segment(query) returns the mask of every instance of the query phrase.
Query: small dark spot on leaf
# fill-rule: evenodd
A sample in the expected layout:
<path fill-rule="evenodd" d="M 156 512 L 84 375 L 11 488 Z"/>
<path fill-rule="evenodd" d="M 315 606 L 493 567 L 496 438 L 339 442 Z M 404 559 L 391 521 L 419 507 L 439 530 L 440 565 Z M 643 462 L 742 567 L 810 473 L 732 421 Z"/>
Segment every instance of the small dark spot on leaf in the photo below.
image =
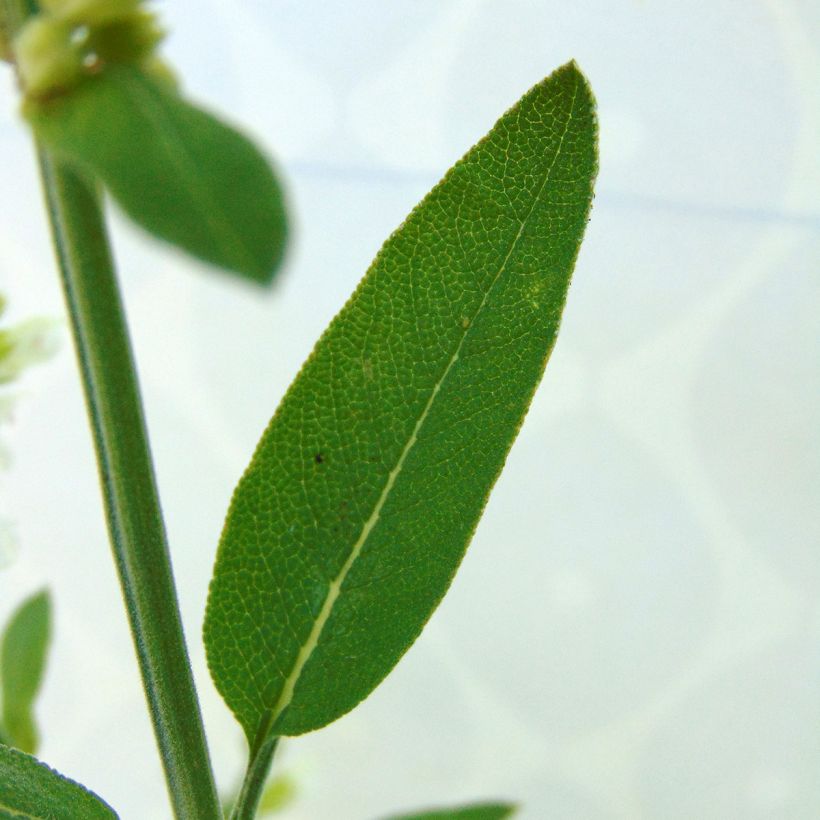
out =
<path fill-rule="evenodd" d="M 315 463 L 320 464 L 324 462 L 324 457 L 322 453 L 316 453 L 314 457 Z"/>

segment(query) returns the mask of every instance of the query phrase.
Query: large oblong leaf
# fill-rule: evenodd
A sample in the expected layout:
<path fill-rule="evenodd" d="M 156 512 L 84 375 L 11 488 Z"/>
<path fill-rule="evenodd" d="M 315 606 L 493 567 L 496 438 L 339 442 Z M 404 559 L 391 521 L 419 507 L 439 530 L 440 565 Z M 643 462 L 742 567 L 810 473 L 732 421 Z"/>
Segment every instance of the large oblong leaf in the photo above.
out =
<path fill-rule="evenodd" d="M 212 678 L 256 749 L 269 735 L 295 735 L 321 727 L 352 708 L 382 680 L 417 636 L 449 586 L 532 398 L 554 343 L 571 275 L 588 216 L 597 164 L 594 103 L 589 87 L 573 62 L 534 87 L 442 180 L 388 240 L 351 299 L 324 334 L 279 407 L 235 493 L 221 539 L 206 612 L 205 639 Z"/>
<path fill-rule="evenodd" d="M 67 93 L 53 99 L 28 104 L 26 114 L 38 138 L 50 149 L 100 180 L 130 217 L 155 235 L 208 262 L 266 284 L 271 279 L 282 257 L 287 232 L 281 191 L 268 162 L 246 137 L 189 103 L 164 84 L 147 75 L 135 66 L 110 64 L 97 76 L 87 78 Z"/>
<path fill-rule="evenodd" d="M 35 753 L 38 743 L 38 735 L 33 713 L 33 706 L 42 681 L 50 635 L 51 609 L 49 593 L 45 590 L 28 597 L 13 614 L 4 632 L 0 649 L 0 689 L 2 693 L 2 728 L 4 738 L 12 745 L 25 752 Z"/>
<path fill-rule="evenodd" d="M 16 820 L 50 820 L 55 817 L 61 820 L 116 820 L 117 815 L 107 804 L 94 794 L 75 782 L 66 778 L 26 753 L 0 745 L 0 818 L 12 818 Z"/>

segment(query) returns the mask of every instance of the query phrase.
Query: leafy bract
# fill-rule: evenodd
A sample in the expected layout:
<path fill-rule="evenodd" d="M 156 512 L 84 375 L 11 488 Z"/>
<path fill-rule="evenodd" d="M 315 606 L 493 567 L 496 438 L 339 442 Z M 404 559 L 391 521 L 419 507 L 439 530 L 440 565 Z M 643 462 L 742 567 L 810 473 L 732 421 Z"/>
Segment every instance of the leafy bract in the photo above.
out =
<path fill-rule="evenodd" d="M 504 820 L 512 815 L 517 807 L 513 804 L 499 803 L 485 803 L 453 809 L 442 809 L 392 816 L 387 820 Z"/>
<path fill-rule="evenodd" d="M 321 727 L 351 709 L 380 682 L 410 646 L 448 588 L 529 405 L 555 341 L 569 283 L 590 208 L 597 147 L 594 101 L 583 75 L 572 62 L 533 88 L 443 179 L 387 241 L 351 299 L 327 329 L 281 403 L 235 493 L 219 547 L 204 625 L 208 659 L 214 681 L 256 749 L 269 735 L 295 735 Z"/>
<path fill-rule="evenodd" d="M 65 94 L 47 100 L 28 103 L 26 113 L 37 137 L 59 156 L 101 181 L 128 215 L 148 231 L 206 261 L 262 283 L 269 282 L 282 258 L 286 234 L 285 214 L 281 190 L 268 162 L 248 139 L 205 112 L 184 101 L 174 90 L 134 66 L 111 64 L 99 76 L 90 77 Z"/>
<path fill-rule="evenodd" d="M 2 694 L 2 723 L 4 740 L 25 752 L 34 753 L 39 742 L 33 712 L 33 706 L 42 681 L 50 635 L 51 607 L 48 591 L 41 591 L 27 599 L 13 614 L 4 632 L 0 649 L 0 690 Z"/>
<path fill-rule="evenodd" d="M 64 777 L 29 755 L 19 751 L 0 745 L 0 818 L 47 820 L 54 818 L 61 820 L 110 820 L 117 817 L 116 813 L 98 797 L 80 785 Z"/>

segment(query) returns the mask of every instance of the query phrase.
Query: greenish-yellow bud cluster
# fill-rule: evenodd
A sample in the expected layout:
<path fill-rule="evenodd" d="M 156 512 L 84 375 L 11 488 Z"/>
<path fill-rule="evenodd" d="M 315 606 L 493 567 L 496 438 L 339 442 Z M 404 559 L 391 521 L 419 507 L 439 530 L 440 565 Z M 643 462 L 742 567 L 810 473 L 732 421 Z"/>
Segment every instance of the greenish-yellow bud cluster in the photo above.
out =
<path fill-rule="evenodd" d="M 66 92 L 86 76 L 100 73 L 107 63 L 126 63 L 152 65 L 157 61 L 154 52 L 164 35 L 153 13 L 144 8 L 141 0 L 41 0 L 41 12 L 26 23 L 14 40 L 13 54 L 25 95 L 29 99 L 43 99 Z"/>
<path fill-rule="evenodd" d="M 42 96 L 53 90 L 70 87 L 78 81 L 83 71 L 83 55 L 77 44 L 72 41 L 72 26 L 64 21 L 43 14 L 29 21 L 14 40 L 14 54 L 22 84 L 27 95 L 37 97 Z"/>

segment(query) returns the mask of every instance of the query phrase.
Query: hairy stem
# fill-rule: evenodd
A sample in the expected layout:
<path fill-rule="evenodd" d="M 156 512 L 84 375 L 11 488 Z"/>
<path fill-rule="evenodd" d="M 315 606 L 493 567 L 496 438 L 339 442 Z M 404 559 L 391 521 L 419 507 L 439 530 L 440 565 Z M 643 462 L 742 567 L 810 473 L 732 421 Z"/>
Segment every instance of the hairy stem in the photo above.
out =
<path fill-rule="evenodd" d="M 104 222 L 96 193 L 86 181 L 45 152 L 40 153 L 40 164 L 52 228 L 88 404 L 105 501 L 110 536 L 155 732 L 176 817 L 192 820 L 208 820 L 221 817 L 196 693 L 185 643 L 130 342 Z"/>

